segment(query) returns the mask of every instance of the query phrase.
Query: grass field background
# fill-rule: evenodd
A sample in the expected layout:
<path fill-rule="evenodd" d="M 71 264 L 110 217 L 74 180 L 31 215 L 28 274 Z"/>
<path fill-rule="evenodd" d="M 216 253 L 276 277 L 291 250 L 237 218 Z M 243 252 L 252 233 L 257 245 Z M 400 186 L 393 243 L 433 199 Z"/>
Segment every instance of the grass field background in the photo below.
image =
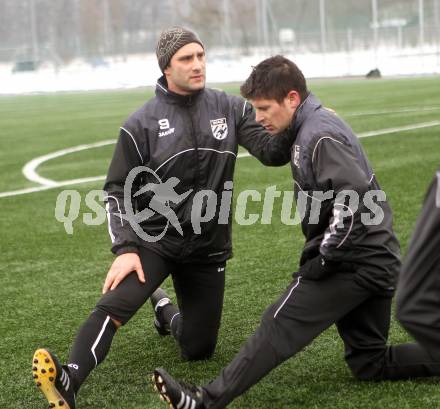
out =
<path fill-rule="evenodd" d="M 0 314 L 0 408 L 43 408 L 47 405 L 34 385 L 31 375 L 31 360 L 34 349 L 44 346 L 56 352 L 62 360 L 66 359 L 74 335 L 99 298 L 103 280 L 113 259 L 106 226 L 85 226 L 80 219 L 74 223 L 74 234 L 70 237 L 53 215 L 57 196 L 65 187 L 0 199 L 1 257 Z M 172 338 L 159 338 L 153 329 L 151 306 L 146 304 L 128 325 L 118 332 L 107 360 L 89 377 L 78 396 L 77 407 L 86 409 L 134 409 L 167 407 L 158 400 L 149 383 L 149 374 L 155 366 L 164 366 L 175 376 L 197 383 L 209 381 L 231 359 L 255 328 L 265 307 L 276 299 L 289 282 L 298 262 L 303 240 L 299 227 L 286 226 L 280 222 L 281 200 L 277 199 L 271 225 L 234 226 L 234 257 L 228 264 L 224 311 L 218 346 L 213 360 L 188 364 L 182 361 Z M 33 158 L 68 147 L 115 138 L 124 119 L 151 95 L 151 90 L 139 89 L 130 91 L 73 93 L 0 97 L 0 193 L 35 186 L 23 176 L 21 168 Z M 279 367 L 246 394 L 231 404 L 231 408 L 367 409 L 393 407 L 405 409 L 440 407 L 440 390 L 437 379 L 400 382 L 362 383 L 353 379 L 343 360 L 343 344 L 332 327 L 297 356 Z M 440 119 L 440 77 L 405 79 L 311 81 L 309 86 L 325 105 L 336 110 L 357 133 L 414 124 Z M 395 214 L 395 229 L 404 251 L 429 182 L 440 163 L 440 126 L 364 138 L 362 142 L 382 187 L 386 192 Z M 105 174 L 114 146 L 108 146 L 76 153 L 44 163 L 37 169 L 41 175 L 58 181 Z M 292 183 L 289 166 L 267 169 L 252 158 L 238 159 L 235 177 L 235 190 L 256 189 L 263 193 L 266 187 L 276 185 L 279 190 L 292 190 Z M 390 334 L 390 343 L 406 342 L 411 338 L 393 321 Z M 67 187 L 79 191 L 83 199 L 89 190 L 102 188 L 102 181 Z M 261 212 L 261 204 L 255 203 L 248 206 L 249 211 Z M 238 86 L 229 86 L 226 90 L 237 93 Z M 167 281 L 164 286 L 173 294 L 171 282 Z M 81 215 L 88 210 L 83 205 Z"/>

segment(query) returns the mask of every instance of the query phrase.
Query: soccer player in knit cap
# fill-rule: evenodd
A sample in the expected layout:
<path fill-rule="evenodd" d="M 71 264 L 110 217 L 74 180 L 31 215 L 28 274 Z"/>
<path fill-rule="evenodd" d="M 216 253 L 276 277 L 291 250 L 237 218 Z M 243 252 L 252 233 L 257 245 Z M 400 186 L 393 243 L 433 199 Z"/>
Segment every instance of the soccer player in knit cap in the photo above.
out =
<path fill-rule="evenodd" d="M 222 311 L 226 262 L 232 255 L 231 230 L 231 204 L 234 168 L 239 144 L 266 165 L 279 166 L 289 163 L 291 140 L 287 133 L 272 136 L 256 120 L 252 106 L 242 98 L 205 87 L 205 48 L 197 34 L 185 28 L 174 27 L 161 33 L 156 50 L 159 65 L 163 74 L 156 84 L 156 95 L 129 117 L 122 126 L 104 186 L 112 250 L 116 257 L 103 284 L 103 295 L 78 332 L 66 364 L 62 366 L 54 354 L 45 349 L 38 349 L 34 354 L 32 370 L 34 379 L 52 408 L 74 409 L 76 393 L 91 371 L 105 359 L 118 328 L 126 323 L 149 298 L 152 303 L 155 317 L 154 326 L 161 336 L 171 335 L 177 340 L 183 360 L 197 360 L 210 358 L 215 350 Z M 159 286 L 168 276 L 172 276 L 178 308 Z"/>

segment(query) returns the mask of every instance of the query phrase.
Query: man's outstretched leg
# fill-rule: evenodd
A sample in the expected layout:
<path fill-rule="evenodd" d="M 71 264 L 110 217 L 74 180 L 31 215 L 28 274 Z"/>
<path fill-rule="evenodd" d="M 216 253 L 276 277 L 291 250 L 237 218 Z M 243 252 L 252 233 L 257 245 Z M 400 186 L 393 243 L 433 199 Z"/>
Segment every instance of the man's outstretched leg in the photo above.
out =
<path fill-rule="evenodd" d="M 118 327 L 127 323 L 130 319 L 168 275 L 171 268 L 160 256 L 146 249 L 140 249 L 140 257 L 146 276 L 146 283 L 141 283 L 135 273 L 131 273 L 114 289 L 105 293 L 98 303 L 95 309 L 80 328 L 74 341 L 67 365 L 62 366 L 53 353 L 40 352 L 48 350 L 37 350 L 39 356 L 43 357 L 42 361 L 35 357 L 39 361 L 36 371 L 34 364 L 33 371 L 35 381 L 51 404 L 60 405 L 53 399 L 62 395 L 64 401 L 63 405 L 69 402 L 69 409 L 75 408 L 75 402 L 69 397 L 72 390 L 75 396 L 83 383 L 92 370 L 96 368 L 106 357 L 110 349 L 112 341 Z M 46 376 L 51 367 L 55 376 Z M 50 364 L 50 368 L 46 368 L 46 364 Z M 68 406 L 52 406 L 55 408 Z"/>
<path fill-rule="evenodd" d="M 56 356 L 45 349 L 39 349 L 34 353 L 33 368 L 33 376 L 36 384 L 46 397 L 51 407 L 55 408 L 60 407 L 72 409 L 75 408 L 75 396 L 81 385 L 89 374 L 99 363 L 103 361 L 110 348 L 117 326 L 109 316 L 99 310 L 95 310 L 81 327 L 76 338 L 69 358 L 68 365 L 62 366 L 59 362 Z"/>
<path fill-rule="evenodd" d="M 156 369 L 153 381 L 159 393 L 174 408 L 181 408 L 188 402 L 194 402 L 196 409 L 224 409 L 233 399 L 242 394 L 281 363 L 301 350 L 323 331 L 369 297 L 369 291 L 359 286 L 354 279 L 343 273 L 321 281 L 317 281 L 295 278 L 278 301 L 271 305 L 264 314 L 260 325 L 234 358 L 213 381 L 199 389 L 174 379 L 161 368 Z"/>
<path fill-rule="evenodd" d="M 118 327 L 121 325 L 120 321 L 114 320 L 107 314 L 99 310 L 94 310 L 87 320 L 82 326 L 79 331 L 74 342 L 68 361 L 68 366 L 71 376 L 75 393 L 79 390 L 80 387 L 92 370 L 96 368 L 106 357 L 110 349 L 112 341 Z"/>

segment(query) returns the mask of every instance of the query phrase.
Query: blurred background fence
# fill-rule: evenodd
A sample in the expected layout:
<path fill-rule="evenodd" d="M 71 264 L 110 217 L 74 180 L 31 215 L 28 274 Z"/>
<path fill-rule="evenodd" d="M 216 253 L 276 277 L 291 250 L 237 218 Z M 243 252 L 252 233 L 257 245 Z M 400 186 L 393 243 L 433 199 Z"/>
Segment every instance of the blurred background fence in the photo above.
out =
<path fill-rule="evenodd" d="M 173 25 L 184 25 L 197 30 L 210 49 L 229 56 L 236 54 L 246 55 L 261 47 L 272 52 L 297 53 L 319 53 L 346 52 L 387 48 L 406 50 L 411 48 L 423 53 L 429 52 L 440 53 L 440 0 L 202 0 L 0 0 L 0 61 L 18 61 L 51 62 L 57 65 L 62 65 L 79 58 L 99 65 L 106 56 L 117 56 L 123 59 L 131 54 L 152 52 L 161 29 Z"/>

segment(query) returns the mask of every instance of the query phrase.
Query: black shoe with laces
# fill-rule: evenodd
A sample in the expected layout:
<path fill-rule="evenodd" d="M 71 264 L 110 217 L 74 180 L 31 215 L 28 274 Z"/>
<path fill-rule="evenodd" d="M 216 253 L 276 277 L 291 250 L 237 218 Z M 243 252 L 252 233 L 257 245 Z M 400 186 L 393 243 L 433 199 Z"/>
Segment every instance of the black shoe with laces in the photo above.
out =
<path fill-rule="evenodd" d="M 45 396 L 49 404 L 49 408 L 71 409 L 75 409 L 75 395 L 72 380 L 70 376 L 68 368 L 61 366 L 56 356 L 45 349 L 39 349 L 34 352 L 32 367 L 33 377 L 37 386 Z"/>
<path fill-rule="evenodd" d="M 171 304 L 171 301 L 169 297 L 166 292 L 159 287 L 153 293 L 150 298 L 153 309 L 155 314 L 154 325 L 159 335 L 164 336 L 170 335 L 171 333 L 170 327 L 168 323 L 166 323 L 162 316 L 162 310 L 164 306 Z"/>
<path fill-rule="evenodd" d="M 160 395 L 161 399 L 168 403 L 172 409 L 205 409 L 202 399 L 202 389 L 199 387 L 175 380 L 172 376 L 168 374 L 166 370 L 162 368 L 156 368 L 154 371 L 153 378 L 154 388 Z"/>

